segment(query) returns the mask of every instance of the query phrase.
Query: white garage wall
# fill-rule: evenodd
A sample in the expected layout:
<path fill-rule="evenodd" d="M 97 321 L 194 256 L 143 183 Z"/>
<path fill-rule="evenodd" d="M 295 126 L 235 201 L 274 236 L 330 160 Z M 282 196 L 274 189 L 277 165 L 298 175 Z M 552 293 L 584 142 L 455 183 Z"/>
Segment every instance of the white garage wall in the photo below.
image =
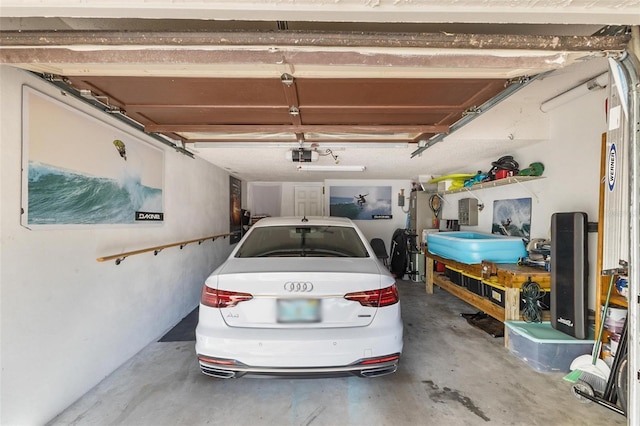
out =
<path fill-rule="evenodd" d="M 369 240 L 373 238 L 382 238 L 389 251 L 392 236 L 394 231 L 399 228 L 405 228 L 407 223 L 407 215 L 409 207 L 409 198 L 411 186 L 411 180 L 369 180 L 356 179 L 352 180 L 326 180 L 322 182 L 303 182 L 305 186 L 325 186 L 324 205 L 325 215 L 329 216 L 329 187 L 333 185 L 338 186 L 357 186 L 361 185 L 374 186 L 392 186 L 392 219 L 368 220 L 359 220 L 355 222 Z M 279 189 L 280 199 L 280 216 L 294 216 L 295 200 L 294 196 L 295 188 L 300 183 L 290 182 L 255 182 L 248 185 L 248 209 L 257 214 L 266 213 L 261 211 L 255 211 L 255 203 L 257 198 L 255 193 L 265 186 Z M 404 188 L 405 199 L 405 206 L 400 208 L 397 204 L 398 193 Z"/>
<path fill-rule="evenodd" d="M 2 118 L 0 145 L 1 199 L 0 214 L 1 250 L 0 254 L 1 298 L 1 424 L 42 424 L 51 419 L 142 348 L 160 337 L 196 306 L 204 279 L 228 254 L 231 248 L 228 238 L 164 250 L 156 256 L 150 253 L 130 257 L 117 266 L 114 262 L 98 263 L 96 257 L 229 232 L 229 179 L 227 173 L 203 161 L 182 155 L 142 135 L 138 136 L 165 150 L 165 222 L 160 226 L 142 228 L 130 227 L 32 231 L 20 226 L 21 170 L 21 90 L 25 84 L 91 111 L 79 102 L 60 96 L 60 91 L 22 71 L 2 66 L 0 85 L 0 114 Z M 120 128 L 128 129 L 113 118 L 93 111 L 96 115 Z"/>
<path fill-rule="evenodd" d="M 574 101 L 561 106 L 546 114 L 541 113 L 535 105 L 526 107 L 533 121 L 548 126 L 548 139 L 532 144 L 528 147 L 505 153 L 514 156 L 522 169 L 532 162 L 539 161 L 545 165 L 544 179 L 524 183 L 448 195 L 442 211 L 443 218 L 457 219 L 458 199 L 477 196 L 485 206 L 483 211 L 479 212 L 479 226 L 461 228 L 490 233 L 493 214 L 493 202 L 497 200 L 532 197 L 532 238 L 550 238 L 551 215 L 556 212 L 582 211 L 587 213 L 589 222 L 598 222 L 598 213 L 601 136 L 607 130 L 605 112 L 606 89 L 592 92 Z M 505 103 L 488 112 L 486 118 L 481 117 L 462 130 L 474 135 L 479 130 L 494 127 L 496 118 L 505 123 L 518 123 L 519 108 Z M 589 261 L 589 305 L 592 310 L 595 305 L 595 293 L 597 233 L 589 233 L 588 239 Z M 488 171 L 491 167 L 491 161 L 472 164 L 463 172 Z M 517 125 L 513 132 L 518 131 Z"/>

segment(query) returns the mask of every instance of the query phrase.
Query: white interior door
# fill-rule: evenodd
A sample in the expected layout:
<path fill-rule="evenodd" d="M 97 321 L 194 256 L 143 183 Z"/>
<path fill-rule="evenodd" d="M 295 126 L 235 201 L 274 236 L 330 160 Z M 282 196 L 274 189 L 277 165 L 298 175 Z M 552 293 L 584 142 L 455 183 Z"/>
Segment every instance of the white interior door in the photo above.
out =
<path fill-rule="evenodd" d="M 294 205 L 295 203 L 294 214 L 297 216 L 323 216 L 323 186 L 295 186 L 294 191 Z"/>

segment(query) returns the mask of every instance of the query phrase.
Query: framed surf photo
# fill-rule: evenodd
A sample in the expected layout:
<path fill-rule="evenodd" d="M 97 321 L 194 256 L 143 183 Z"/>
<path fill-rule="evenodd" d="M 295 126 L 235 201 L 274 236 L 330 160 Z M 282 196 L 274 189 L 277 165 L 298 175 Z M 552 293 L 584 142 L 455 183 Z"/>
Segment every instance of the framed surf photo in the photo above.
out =
<path fill-rule="evenodd" d="M 532 202 L 532 198 L 521 198 L 517 199 L 495 200 L 493 210 L 492 233 L 501 235 L 530 238 Z"/>
<path fill-rule="evenodd" d="M 148 143 L 107 123 L 27 86 L 23 86 L 23 116 L 22 225 L 30 229 L 60 227 L 158 224 L 164 221 L 163 202 L 164 152 Z"/>
<path fill-rule="evenodd" d="M 329 200 L 330 216 L 346 217 L 355 220 L 365 220 L 392 219 L 392 201 L 391 186 L 331 186 L 329 189 Z"/>

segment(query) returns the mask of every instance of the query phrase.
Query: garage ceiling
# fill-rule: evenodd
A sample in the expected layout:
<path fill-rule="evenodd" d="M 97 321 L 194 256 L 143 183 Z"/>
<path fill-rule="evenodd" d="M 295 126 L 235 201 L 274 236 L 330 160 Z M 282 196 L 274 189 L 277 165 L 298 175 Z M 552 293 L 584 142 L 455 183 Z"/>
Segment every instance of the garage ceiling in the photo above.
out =
<path fill-rule="evenodd" d="M 442 167 L 455 167 L 455 160 L 443 166 L 442 157 L 427 166 L 422 158 L 410 158 L 432 138 L 449 133 L 462 118 L 479 113 L 499 93 L 523 86 L 531 77 L 624 50 L 630 37 L 618 29 L 611 34 L 579 34 L 594 30 L 593 26 L 474 26 L 475 34 L 463 33 L 464 25 L 439 26 L 441 32 L 421 32 L 429 27 L 359 24 L 363 31 L 344 31 L 345 25 L 334 24 L 318 31 L 321 25 L 278 21 L 263 29 L 267 23 L 239 22 L 190 31 L 183 30 L 195 21 L 155 20 L 150 32 L 148 20 L 100 20 L 100 31 L 85 29 L 96 21 L 82 19 L 50 20 L 37 20 L 17 31 L 2 31 L 0 61 L 38 73 L 77 94 L 142 125 L 146 132 L 158 134 L 180 149 L 192 152 L 248 181 L 315 181 L 327 178 L 415 178 L 416 174 L 449 172 Z M 329 149 L 334 160 L 321 158 L 323 163 L 363 164 L 369 176 L 302 174 L 284 157 L 285 151 L 301 147 L 316 149 L 324 157 Z M 503 154 L 500 147 L 485 150 L 487 157 Z M 57 30 L 57 26 L 77 27 Z M 390 144 L 397 149 L 384 149 Z"/>
<path fill-rule="evenodd" d="M 141 123 L 146 131 L 159 133 L 188 142 L 209 141 L 224 142 L 238 140 L 245 142 L 323 142 L 384 141 L 415 142 L 428 139 L 438 133 L 448 132 L 450 126 L 462 117 L 464 112 L 482 104 L 503 90 L 506 84 L 505 79 L 479 79 L 353 78 L 296 78 L 285 72 L 279 77 L 240 78 L 196 77 L 67 76 L 70 84 L 80 90 L 89 90 L 96 95 L 108 98 L 111 104 L 123 109 L 128 116 Z"/>

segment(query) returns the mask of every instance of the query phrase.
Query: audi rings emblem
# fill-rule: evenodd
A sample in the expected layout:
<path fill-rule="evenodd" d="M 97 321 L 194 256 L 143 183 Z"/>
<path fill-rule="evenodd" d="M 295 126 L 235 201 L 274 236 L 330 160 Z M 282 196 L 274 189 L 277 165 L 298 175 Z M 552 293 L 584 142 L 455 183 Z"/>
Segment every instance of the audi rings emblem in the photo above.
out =
<path fill-rule="evenodd" d="M 284 284 L 284 290 L 290 292 L 309 292 L 313 290 L 313 284 L 310 282 L 293 281 L 289 281 Z"/>

